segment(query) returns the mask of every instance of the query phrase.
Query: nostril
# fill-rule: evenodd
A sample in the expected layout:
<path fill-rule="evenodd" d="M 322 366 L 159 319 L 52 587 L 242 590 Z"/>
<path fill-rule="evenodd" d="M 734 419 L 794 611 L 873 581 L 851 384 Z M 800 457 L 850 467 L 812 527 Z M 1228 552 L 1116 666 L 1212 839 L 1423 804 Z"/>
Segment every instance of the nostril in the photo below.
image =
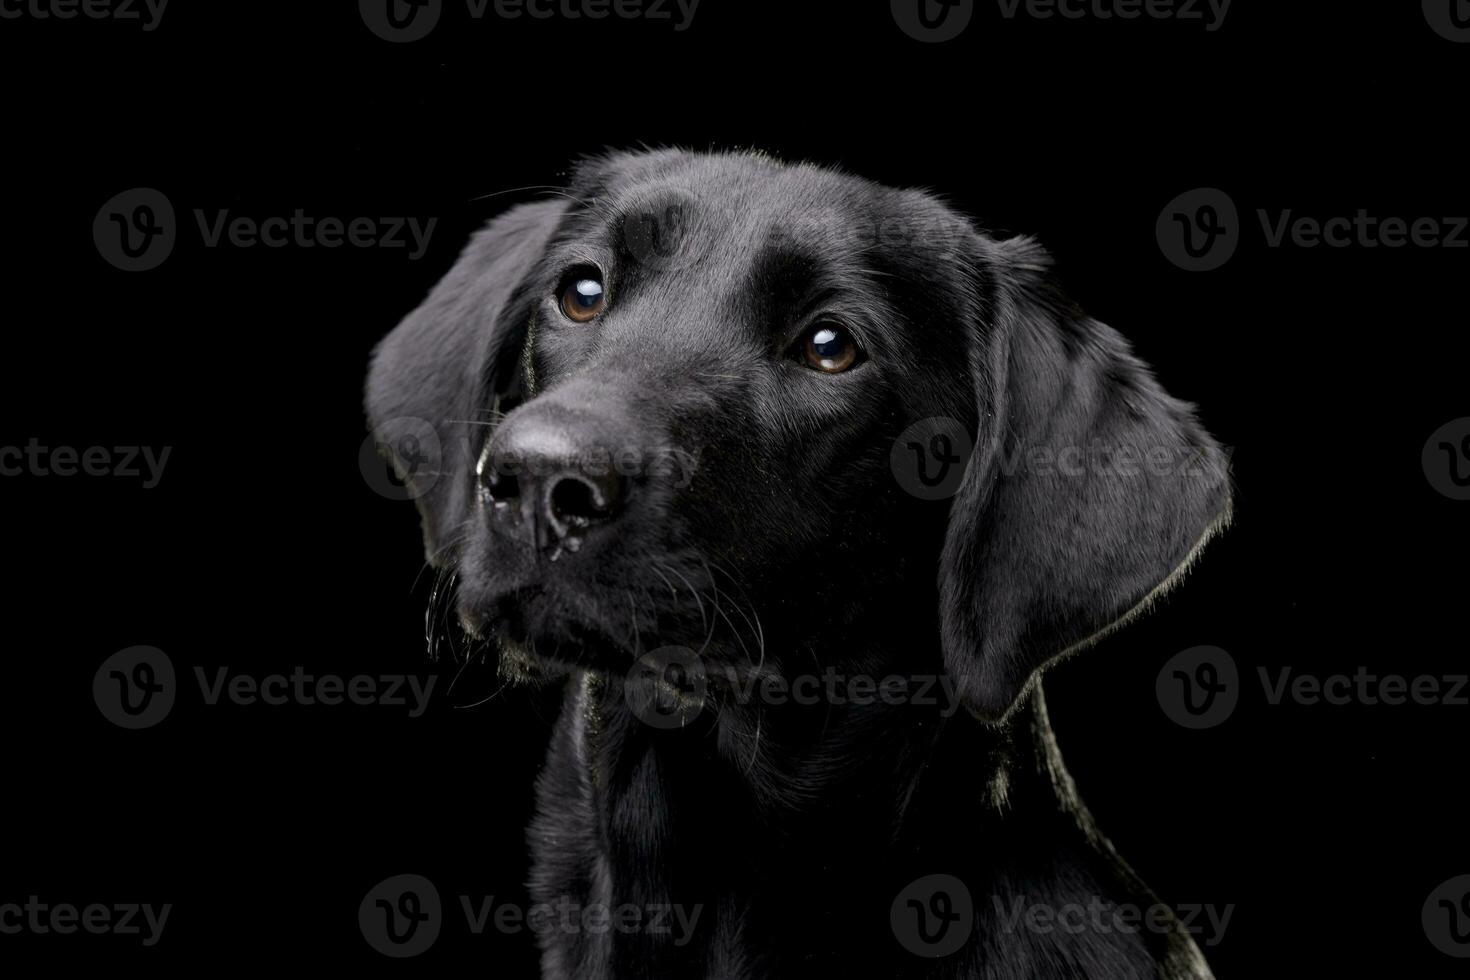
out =
<path fill-rule="evenodd" d="M 594 484 L 577 477 L 567 477 L 559 478 L 551 488 L 549 500 L 553 516 L 564 524 L 573 525 L 580 524 L 584 525 L 611 517 L 616 507 L 617 497 L 615 484 L 610 482 L 606 485 Z"/>

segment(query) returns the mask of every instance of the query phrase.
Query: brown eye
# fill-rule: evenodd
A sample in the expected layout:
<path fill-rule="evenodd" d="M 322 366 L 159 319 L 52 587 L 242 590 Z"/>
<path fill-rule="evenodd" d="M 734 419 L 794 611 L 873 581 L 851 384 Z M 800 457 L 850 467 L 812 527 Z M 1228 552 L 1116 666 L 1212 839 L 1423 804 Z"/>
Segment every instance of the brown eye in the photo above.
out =
<path fill-rule="evenodd" d="M 574 322 L 585 323 L 597 317 L 605 308 L 605 289 L 598 279 L 583 276 L 573 279 L 563 289 L 560 300 L 562 310 L 566 316 Z"/>
<path fill-rule="evenodd" d="M 827 373 L 835 374 L 845 372 L 857 363 L 860 351 L 855 341 L 844 327 L 833 321 L 824 321 L 816 324 L 809 330 L 803 341 L 804 362 L 811 368 Z"/>

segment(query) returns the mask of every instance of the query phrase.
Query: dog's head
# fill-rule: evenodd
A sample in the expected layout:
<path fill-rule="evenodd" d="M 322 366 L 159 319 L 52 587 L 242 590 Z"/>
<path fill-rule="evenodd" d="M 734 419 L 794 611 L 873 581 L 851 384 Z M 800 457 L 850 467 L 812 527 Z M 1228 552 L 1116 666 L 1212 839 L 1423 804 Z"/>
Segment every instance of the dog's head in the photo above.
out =
<path fill-rule="evenodd" d="M 1044 664 L 1124 619 L 1169 581 L 1229 511 L 1225 457 L 1186 405 L 1165 394 L 1115 331 L 1084 316 L 1054 288 L 1043 251 L 1026 239 L 994 240 L 933 196 L 758 157 L 662 151 L 602 157 L 579 166 L 564 195 L 511 209 L 481 230 L 430 296 L 377 348 L 368 382 L 367 409 L 382 444 L 399 458 L 421 509 L 430 561 L 456 573 L 459 618 L 466 628 L 542 664 L 626 670 L 642 650 L 679 643 L 713 660 L 748 664 L 772 650 L 792 659 L 843 648 L 870 657 L 872 640 L 901 638 L 911 657 L 932 650 L 980 717 L 1000 718 Z M 410 474 L 401 445 L 438 444 L 430 465 Z"/>

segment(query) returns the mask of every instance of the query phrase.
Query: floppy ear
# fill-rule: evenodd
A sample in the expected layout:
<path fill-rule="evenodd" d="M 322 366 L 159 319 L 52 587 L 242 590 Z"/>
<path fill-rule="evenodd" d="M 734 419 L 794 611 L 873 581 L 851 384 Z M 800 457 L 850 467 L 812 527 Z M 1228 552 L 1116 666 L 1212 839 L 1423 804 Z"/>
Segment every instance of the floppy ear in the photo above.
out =
<path fill-rule="evenodd" d="M 941 627 L 945 665 L 974 714 L 990 722 L 1004 717 L 1047 663 L 1090 643 L 1140 610 L 1175 581 L 1207 539 L 1229 520 L 1230 502 L 1227 455 L 1195 419 L 1193 407 L 1166 394 L 1116 330 L 1084 316 L 1051 285 L 1046 254 L 1027 239 L 985 244 L 990 282 L 983 289 L 986 323 L 973 325 L 972 364 L 980 428 L 976 451 L 953 503 L 941 567 Z"/>
<path fill-rule="evenodd" d="M 442 548 L 454 539 L 456 526 L 467 516 L 475 453 L 488 428 L 473 423 L 489 421 L 497 398 L 514 388 L 519 377 L 519 359 L 529 325 L 531 305 L 522 294 L 522 282 L 544 250 L 567 206 L 564 200 L 519 205 L 496 218 L 471 239 L 448 274 L 431 291 L 424 303 L 411 313 L 375 348 L 366 385 L 366 410 L 381 450 L 390 458 L 420 511 L 429 563 L 440 565 Z"/>

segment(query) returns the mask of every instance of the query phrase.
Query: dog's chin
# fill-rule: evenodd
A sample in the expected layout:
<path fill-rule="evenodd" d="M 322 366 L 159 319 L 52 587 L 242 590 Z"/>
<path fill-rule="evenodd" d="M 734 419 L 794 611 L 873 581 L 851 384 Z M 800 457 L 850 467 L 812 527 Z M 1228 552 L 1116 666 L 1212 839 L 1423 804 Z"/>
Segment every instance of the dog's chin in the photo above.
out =
<path fill-rule="evenodd" d="M 638 653 L 620 634 L 625 625 L 568 615 L 566 602 L 536 586 L 502 593 L 461 609 L 461 622 L 470 633 L 492 641 L 499 655 L 501 671 L 508 679 L 534 682 L 558 679 L 576 671 L 587 670 L 624 674 L 634 665 Z"/>

